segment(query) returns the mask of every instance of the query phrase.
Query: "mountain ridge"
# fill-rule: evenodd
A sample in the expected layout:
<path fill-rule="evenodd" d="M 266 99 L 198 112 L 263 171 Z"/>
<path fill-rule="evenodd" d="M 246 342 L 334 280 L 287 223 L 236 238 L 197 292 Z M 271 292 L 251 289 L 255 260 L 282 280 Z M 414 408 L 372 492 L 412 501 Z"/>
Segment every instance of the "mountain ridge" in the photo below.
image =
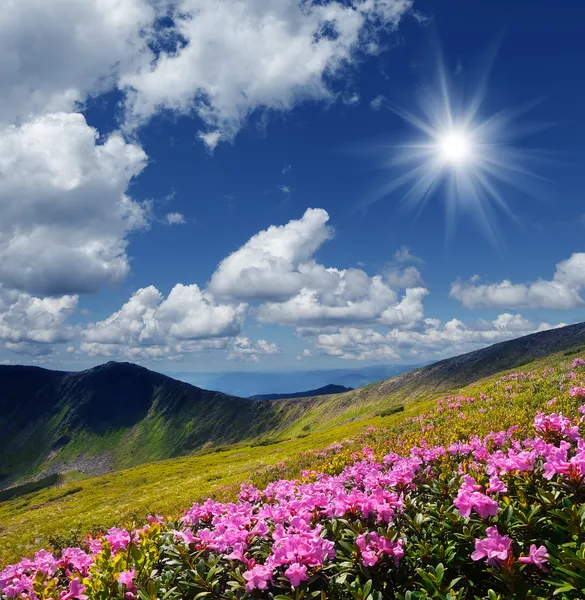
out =
<path fill-rule="evenodd" d="M 354 388 L 333 384 L 328 384 L 328 385 L 315 389 L 301 392 L 276 394 L 261 394 L 247 397 L 251 400 L 272 400 L 302 398 L 307 398 L 325 395 L 331 395 L 353 391 Z"/>

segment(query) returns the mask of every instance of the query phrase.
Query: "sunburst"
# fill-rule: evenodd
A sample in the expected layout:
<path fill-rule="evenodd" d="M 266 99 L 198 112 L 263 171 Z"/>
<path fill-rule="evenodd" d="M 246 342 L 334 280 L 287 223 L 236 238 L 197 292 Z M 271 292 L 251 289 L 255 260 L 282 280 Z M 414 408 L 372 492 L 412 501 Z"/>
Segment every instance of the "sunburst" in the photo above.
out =
<path fill-rule="evenodd" d="M 494 245 L 499 246 L 499 240 L 495 209 L 499 209 L 512 219 L 517 219 L 510 208 L 507 196 L 512 187 L 529 196 L 543 197 L 542 183 L 551 181 L 534 170 L 534 161 L 548 162 L 543 153 L 519 145 L 520 138 L 542 129 L 544 125 L 521 125 L 518 121 L 522 115 L 540 101 L 530 103 L 518 109 L 505 109 L 486 117 L 482 113 L 487 87 L 487 70 L 467 101 L 448 75 L 444 62 L 440 59 L 435 80 L 432 85 L 421 86 L 417 99 L 418 110 L 412 111 L 394 106 L 387 107 L 415 130 L 415 135 L 407 143 L 384 145 L 383 150 L 390 153 L 384 161 L 384 168 L 392 177 L 357 208 L 362 208 L 382 198 L 402 192 L 401 203 L 402 207 L 418 209 L 417 217 L 432 196 L 441 195 L 445 200 L 447 236 L 451 238 L 458 213 L 469 213 L 475 220 Z"/>

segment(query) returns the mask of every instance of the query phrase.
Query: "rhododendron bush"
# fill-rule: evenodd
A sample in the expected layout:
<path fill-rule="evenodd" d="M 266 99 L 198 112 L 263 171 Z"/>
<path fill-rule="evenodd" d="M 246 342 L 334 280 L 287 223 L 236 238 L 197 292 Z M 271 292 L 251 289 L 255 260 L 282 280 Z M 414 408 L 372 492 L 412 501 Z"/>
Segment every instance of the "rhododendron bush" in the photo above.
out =
<path fill-rule="evenodd" d="M 370 430 L 361 439 L 344 442 L 302 457 L 304 468 L 296 477 L 276 479 L 263 487 L 245 484 L 234 502 L 205 501 L 176 518 L 152 516 L 140 527 L 114 528 L 84 540 L 83 547 L 41 552 L 0 572 L 1 598 L 103 599 L 256 598 L 289 599 L 316 598 L 369 600 L 435 598 L 441 599 L 554 598 L 585 598 L 585 442 L 583 438 L 585 399 L 585 362 L 578 358 L 565 368 L 537 373 L 516 373 L 500 379 L 476 396 L 449 397 L 439 401 L 433 411 L 405 421 L 394 432 Z M 503 429 L 487 428 L 500 410 Z M 554 389 L 554 396 L 542 398 L 542 390 Z M 520 393 L 525 402 L 513 404 Z"/>

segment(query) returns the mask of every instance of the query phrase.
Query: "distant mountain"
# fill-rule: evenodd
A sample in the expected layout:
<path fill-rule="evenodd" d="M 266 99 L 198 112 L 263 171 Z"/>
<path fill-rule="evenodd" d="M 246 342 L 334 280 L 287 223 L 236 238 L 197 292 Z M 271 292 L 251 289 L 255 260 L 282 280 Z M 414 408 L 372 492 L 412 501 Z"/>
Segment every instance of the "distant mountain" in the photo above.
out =
<path fill-rule="evenodd" d="M 275 389 L 280 390 L 280 394 L 296 393 L 300 389 L 313 390 L 331 384 L 354 388 L 354 389 L 413 370 L 425 365 L 419 363 L 415 365 L 378 365 L 346 369 L 301 370 L 277 372 L 263 372 L 241 371 L 218 373 L 177 372 L 165 372 L 168 376 L 208 389 L 218 390 L 224 393 L 247 398 L 259 395 L 273 394 Z"/>
<path fill-rule="evenodd" d="M 254 400 L 274 400 L 283 399 L 304 398 L 344 393 L 353 390 L 353 388 L 339 385 L 329 384 L 329 385 L 313 390 L 306 391 L 287 394 L 265 394 L 250 396 L 249 399 Z"/>
<path fill-rule="evenodd" d="M 20 366 L 0 366 L 0 488 L 73 469 L 94 475 L 151 461 L 184 455 L 200 449 L 210 449 L 238 442 L 257 443 L 275 443 L 284 436 L 306 435 L 354 420 L 387 413 L 413 402 L 454 392 L 468 384 L 507 369 L 517 369 L 530 362 L 561 351 L 574 357 L 575 348 L 585 353 L 585 322 L 530 335 L 442 361 L 351 391 L 314 397 L 277 400 L 251 400 L 202 389 L 132 364 L 111 362 L 88 370 L 75 373 Z"/>

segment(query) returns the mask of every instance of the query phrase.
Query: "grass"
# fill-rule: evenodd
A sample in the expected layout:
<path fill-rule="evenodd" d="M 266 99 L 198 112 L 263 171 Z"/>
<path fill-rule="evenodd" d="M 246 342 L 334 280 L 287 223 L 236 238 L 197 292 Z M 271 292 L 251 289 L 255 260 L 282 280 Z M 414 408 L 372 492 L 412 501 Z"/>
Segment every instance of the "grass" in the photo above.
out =
<path fill-rule="evenodd" d="M 236 445 L 230 448 L 192 457 L 165 460 L 97 477 L 62 483 L 57 487 L 41 490 L 0 503 L 0 564 L 7 564 L 23 556 L 29 555 L 47 544 L 51 536 L 67 534 L 71 530 L 89 531 L 97 527 L 106 528 L 134 518 L 139 519 L 156 512 L 163 514 L 175 512 L 190 505 L 194 501 L 225 492 L 225 487 L 241 482 L 264 467 L 288 460 L 307 450 L 322 447 L 360 433 L 368 424 L 378 427 L 388 425 L 394 417 L 376 417 L 352 422 L 316 433 L 304 433 L 287 440 L 270 440 L 270 445 Z"/>

